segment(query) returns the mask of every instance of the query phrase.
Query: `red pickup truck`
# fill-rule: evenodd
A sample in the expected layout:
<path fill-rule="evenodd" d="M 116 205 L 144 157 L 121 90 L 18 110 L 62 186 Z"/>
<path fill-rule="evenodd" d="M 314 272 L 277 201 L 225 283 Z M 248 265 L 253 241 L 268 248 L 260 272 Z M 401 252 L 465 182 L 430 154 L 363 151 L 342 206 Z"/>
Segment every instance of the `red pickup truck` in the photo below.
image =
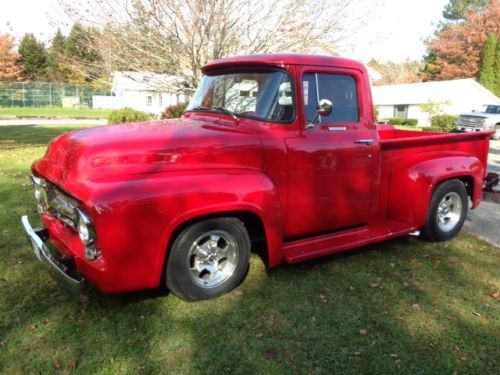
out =
<path fill-rule="evenodd" d="M 99 127 L 67 133 L 52 141 L 44 157 L 33 164 L 32 171 L 37 208 L 45 228 L 33 229 L 26 216 L 22 218 L 25 231 L 39 259 L 76 291 L 88 280 L 103 292 L 114 293 L 165 286 L 176 295 L 187 300 L 209 299 L 230 291 L 242 281 L 248 269 L 250 252 L 258 242 L 263 245 L 269 268 L 284 262 L 293 263 L 350 249 L 419 231 L 427 240 L 438 241 L 451 239 L 460 231 L 469 207 L 476 208 L 479 204 L 485 179 L 490 132 L 451 134 L 396 130 L 393 126 L 375 124 L 369 79 L 366 68 L 358 62 L 336 57 L 296 55 L 260 55 L 229 58 L 213 62 L 203 67 L 203 78 L 186 111 L 180 119 Z"/>

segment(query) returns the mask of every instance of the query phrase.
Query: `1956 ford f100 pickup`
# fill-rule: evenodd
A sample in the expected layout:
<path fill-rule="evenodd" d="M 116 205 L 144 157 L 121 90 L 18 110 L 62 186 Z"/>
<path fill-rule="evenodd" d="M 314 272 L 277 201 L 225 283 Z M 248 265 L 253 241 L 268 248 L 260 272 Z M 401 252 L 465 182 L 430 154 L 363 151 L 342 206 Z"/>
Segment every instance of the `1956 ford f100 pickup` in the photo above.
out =
<path fill-rule="evenodd" d="M 262 242 L 269 267 L 278 266 L 282 261 L 293 263 L 350 249 L 419 231 L 427 240 L 438 241 L 451 239 L 460 231 L 469 207 L 478 207 L 485 181 L 490 132 L 451 134 L 397 130 L 389 125 L 375 126 L 368 72 L 361 63 L 337 57 L 297 55 L 258 55 L 229 58 L 213 62 L 203 67 L 203 78 L 186 111 L 180 119 L 99 127 L 64 134 L 51 142 L 44 157 L 32 164 L 32 175 L 37 205 L 44 227 L 34 230 L 25 216 L 21 219 L 37 257 L 76 291 L 87 281 L 108 294 L 165 286 L 176 295 L 187 300 L 212 299 L 235 288 L 245 277 L 253 244 Z"/>

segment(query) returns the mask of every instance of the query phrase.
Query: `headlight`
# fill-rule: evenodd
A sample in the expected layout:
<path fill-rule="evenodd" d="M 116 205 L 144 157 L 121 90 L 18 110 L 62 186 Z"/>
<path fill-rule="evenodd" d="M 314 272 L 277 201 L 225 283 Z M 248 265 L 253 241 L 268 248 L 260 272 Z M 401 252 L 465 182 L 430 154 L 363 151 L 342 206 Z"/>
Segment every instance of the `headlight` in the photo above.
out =
<path fill-rule="evenodd" d="M 34 188 L 34 193 L 37 207 L 37 211 L 40 213 L 47 212 L 49 203 L 47 192 L 47 186 L 45 180 L 36 176 L 32 176 L 32 181 Z"/>
<path fill-rule="evenodd" d="M 85 247 L 85 256 L 87 259 L 92 261 L 98 259 L 101 255 L 99 250 L 95 243 L 96 238 L 94 229 L 89 215 L 81 209 L 75 209 L 76 224 L 76 228 L 79 236 Z"/>

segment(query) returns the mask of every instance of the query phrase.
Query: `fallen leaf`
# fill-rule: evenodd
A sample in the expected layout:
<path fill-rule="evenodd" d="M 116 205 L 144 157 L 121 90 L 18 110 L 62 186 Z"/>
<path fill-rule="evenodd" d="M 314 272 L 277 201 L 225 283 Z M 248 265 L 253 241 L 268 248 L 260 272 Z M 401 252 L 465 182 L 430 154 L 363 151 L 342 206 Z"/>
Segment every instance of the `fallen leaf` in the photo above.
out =
<path fill-rule="evenodd" d="M 360 331 L 359 329 L 359 334 L 362 335 L 367 335 L 367 333 L 368 333 L 366 329 L 361 329 Z"/>
<path fill-rule="evenodd" d="M 244 294 L 242 290 L 237 290 L 233 293 L 237 296 L 242 296 Z"/>
<path fill-rule="evenodd" d="M 392 353 L 388 355 L 392 358 L 398 358 L 398 355 L 394 353 Z"/>
<path fill-rule="evenodd" d="M 361 354 L 361 352 L 354 352 L 355 357 L 356 356 L 360 356 Z"/>
<path fill-rule="evenodd" d="M 73 360 L 72 364 L 72 368 L 75 369 L 77 369 L 78 365 L 78 361 L 77 360 Z"/>
<path fill-rule="evenodd" d="M 401 359 L 398 359 L 393 362 L 397 365 L 399 365 L 401 363 Z"/>
<path fill-rule="evenodd" d="M 371 286 L 372 288 L 376 288 L 380 286 L 380 284 L 376 283 L 372 283 Z"/>
<path fill-rule="evenodd" d="M 415 310 L 420 312 L 421 310 L 421 308 L 419 304 L 416 303 L 412 305 L 412 308 L 415 309 Z"/>
<path fill-rule="evenodd" d="M 0 340 L 0 347 L 3 348 L 7 347 L 8 340 L 6 339 L 4 340 Z"/>
<path fill-rule="evenodd" d="M 54 365 L 54 366 L 56 369 L 60 369 L 62 368 L 62 364 L 58 361 L 56 361 Z"/>
<path fill-rule="evenodd" d="M 496 299 L 500 298 L 500 291 L 497 291 L 493 293 L 492 292 L 491 297 L 492 297 Z"/>
<path fill-rule="evenodd" d="M 479 314 L 481 313 L 473 312 L 473 316 L 474 315 L 478 317 L 481 317 L 483 315 Z"/>
<path fill-rule="evenodd" d="M 261 333 L 259 333 L 255 336 L 258 338 L 262 338 L 263 336 L 263 334 Z"/>

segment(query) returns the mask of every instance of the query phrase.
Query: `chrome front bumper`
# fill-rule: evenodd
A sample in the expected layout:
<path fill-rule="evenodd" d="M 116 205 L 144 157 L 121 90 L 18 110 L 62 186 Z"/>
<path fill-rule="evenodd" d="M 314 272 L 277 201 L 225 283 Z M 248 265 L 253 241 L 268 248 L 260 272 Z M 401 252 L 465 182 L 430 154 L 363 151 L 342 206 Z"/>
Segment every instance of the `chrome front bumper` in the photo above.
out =
<path fill-rule="evenodd" d="M 27 216 L 22 216 L 22 223 L 25 233 L 32 248 L 35 254 L 41 263 L 45 265 L 54 278 L 66 289 L 76 297 L 81 295 L 85 280 L 75 269 L 73 258 L 60 256 L 52 249 L 48 240 L 48 234 L 46 229 L 33 229 L 30 223 Z"/>

